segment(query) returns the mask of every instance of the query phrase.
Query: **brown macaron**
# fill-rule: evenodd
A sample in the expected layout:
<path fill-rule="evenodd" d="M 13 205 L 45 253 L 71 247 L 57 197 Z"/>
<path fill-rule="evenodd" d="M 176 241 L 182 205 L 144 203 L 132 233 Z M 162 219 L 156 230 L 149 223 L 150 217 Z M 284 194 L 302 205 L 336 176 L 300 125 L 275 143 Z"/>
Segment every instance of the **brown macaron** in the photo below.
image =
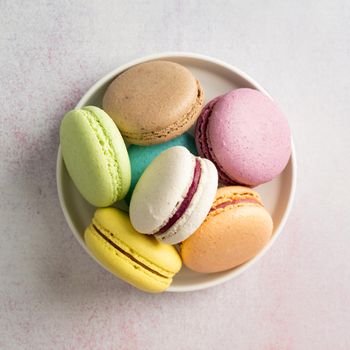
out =
<path fill-rule="evenodd" d="M 116 124 L 124 137 L 129 143 L 141 145 L 148 145 L 162 143 L 181 135 L 194 124 L 203 106 L 204 96 L 200 84 L 188 69 L 177 63 L 166 61 L 151 61 L 131 67 L 115 78 L 106 90 L 103 99 L 103 109 L 109 114 Z"/>
<path fill-rule="evenodd" d="M 259 253 L 269 240 L 272 234 L 273 228 L 273 222 L 271 217 L 264 207 L 261 199 L 258 193 L 249 188 L 240 186 L 231 186 L 219 188 L 214 202 L 205 220 L 196 232 L 181 244 L 181 254 L 184 264 L 189 268 L 195 271 L 205 273 L 210 273 L 224 271 L 240 265 L 252 258 Z"/>

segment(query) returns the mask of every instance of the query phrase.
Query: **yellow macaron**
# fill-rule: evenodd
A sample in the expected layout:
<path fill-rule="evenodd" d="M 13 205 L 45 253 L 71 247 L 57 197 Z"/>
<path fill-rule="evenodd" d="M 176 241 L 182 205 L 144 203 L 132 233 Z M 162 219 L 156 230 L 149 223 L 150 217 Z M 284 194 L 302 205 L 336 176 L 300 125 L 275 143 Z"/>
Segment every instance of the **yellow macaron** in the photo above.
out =
<path fill-rule="evenodd" d="M 174 247 L 157 241 L 155 238 L 138 233 L 131 225 L 128 215 L 120 210 L 113 208 L 98 208 L 95 213 L 91 223 L 85 231 L 84 237 L 87 246 L 91 252 L 101 264 L 118 277 L 139 289 L 148 292 L 161 292 L 165 290 L 170 286 L 173 277 L 180 269 L 182 265 L 181 258 Z"/>

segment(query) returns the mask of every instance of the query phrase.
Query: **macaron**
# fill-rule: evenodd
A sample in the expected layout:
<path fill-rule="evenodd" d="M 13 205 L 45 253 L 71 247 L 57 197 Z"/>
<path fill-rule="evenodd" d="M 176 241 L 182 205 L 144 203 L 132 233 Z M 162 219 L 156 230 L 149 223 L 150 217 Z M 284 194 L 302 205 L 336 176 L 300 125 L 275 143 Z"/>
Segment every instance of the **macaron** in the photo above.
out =
<path fill-rule="evenodd" d="M 127 142 L 139 145 L 149 145 L 162 143 L 181 135 L 193 125 L 199 115 L 203 105 L 203 91 L 198 81 L 187 68 L 174 62 L 164 61 L 150 61 L 132 67 L 116 77 L 108 87 L 103 97 L 103 108 L 113 119 Z"/>
<path fill-rule="evenodd" d="M 164 291 L 170 286 L 173 277 L 180 269 L 182 264 L 180 256 L 174 247 L 162 243 L 152 237 L 143 235 L 135 231 L 131 225 L 127 214 L 115 208 L 98 208 L 95 213 L 91 223 L 85 231 L 84 236 L 87 247 L 94 257 L 108 270 L 126 282 L 143 291 L 156 293 Z"/>
<path fill-rule="evenodd" d="M 238 186 L 220 187 L 217 192 L 216 197 L 205 220 L 195 233 L 181 244 L 181 254 L 184 264 L 193 271 L 204 273 L 210 273 L 224 271 L 238 266 L 252 258 L 260 252 L 269 240 L 272 234 L 273 228 L 273 222 L 271 217 L 264 207 L 261 199 L 258 193 L 248 187 Z"/>
<path fill-rule="evenodd" d="M 197 148 L 200 155 L 211 160 L 217 167 L 219 174 L 220 182 L 227 185 L 234 184 L 241 184 L 253 187 L 268 182 L 280 174 L 287 165 L 291 152 L 291 135 L 287 120 L 283 114 L 271 99 L 257 90 L 246 88 L 240 88 L 232 91 L 209 102 L 203 110 L 196 124 L 195 136 Z"/>
<path fill-rule="evenodd" d="M 165 150 L 174 146 L 182 146 L 188 149 L 193 155 L 198 155 L 197 150 L 195 144 L 194 137 L 188 133 L 184 133 L 184 134 L 176 138 L 164 143 L 155 145 L 148 146 L 130 145 L 128 148 L 128 152 L 130 160 L 131 168 L 131 183 L 129 191 L 125 198 L 128 203 L 130 202 L 131 196 L 136 185 L 136 184 L 144 171 L 151 162 L 161 153 Z"/>
<path fill-rule="evenodd" d="M 60 130 L 60 141 L 62 156 L 68 172 L 78 190 L 85 199 L 91 204 L 98 207 L 103 207 L 108 206 L 124 197 L 128 191 L 131 178 L 129 157 L 127 151 L 124 141 L 118 129 L 113 121 L 102 109 L 92 106 L 88 106 L 81 109 L 76 109 L 69 112 L 65 115 L 61 123 Z"/>
<path fill-rule="evenodd" d="M 185 147 L 175 146 L 161 153 L 147 168 L 140 178 L 132 195 L 129 209 L 131 224 L 140 233 L 152 235 L 157 239 L 169 244 L 179 243 L 191 235 L 201 224 L 209 211 L 217 190 L 218 176 L 215 167 L 211 161 L 192 155 Z"/>

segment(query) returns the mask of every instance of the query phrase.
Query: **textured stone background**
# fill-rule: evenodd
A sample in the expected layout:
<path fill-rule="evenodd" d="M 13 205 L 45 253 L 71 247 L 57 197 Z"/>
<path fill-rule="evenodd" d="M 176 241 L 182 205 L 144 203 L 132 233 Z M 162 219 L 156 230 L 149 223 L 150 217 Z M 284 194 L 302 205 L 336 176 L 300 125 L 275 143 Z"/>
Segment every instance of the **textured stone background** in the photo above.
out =
<path fill-rule="evenodd" d="M 346 1 L 124 1 L 40 1 L 0 0 L 0 160 L 0 225 L 0 349 L 7 349 L 277 349 L 350 349 L 350 278 L 349 245 L 350 212 L 348 178 L 350 171 L 350 140 L 348 135 L 350 126 L 350 3 Z M 151 53 L 176 50 L 190 51 L 211 55 L 233 64 L 252 76 L 268 90 L 288 116 L 293 130 L 299 165 L 298 187 L 295 204 L 285 230 L 269 253 L 249 271 L 232 281 L 205 291 L 181 294 L 146 295 L 131 288 L 100 268 L 79 246 L 64 220 L 56 195 L 55 164 L 58 142 L 58 127 L 63 114 L 75 104 L 95 80 L 124 62 Z"/>

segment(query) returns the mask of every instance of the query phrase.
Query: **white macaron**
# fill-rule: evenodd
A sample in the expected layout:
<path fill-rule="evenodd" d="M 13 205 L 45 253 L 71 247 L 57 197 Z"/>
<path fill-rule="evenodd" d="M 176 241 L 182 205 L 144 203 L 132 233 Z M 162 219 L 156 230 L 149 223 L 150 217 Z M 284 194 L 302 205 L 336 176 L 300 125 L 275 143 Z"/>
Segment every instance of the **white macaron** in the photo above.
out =
<path fill-rule="evenodd" d="M 160 241 L 170 244 L 176 244 L 186 239 L 199 227 L 206 217 L 214 200 L 218 185 L 218 175 L 214 164 L 209 160 L 193 156 L 185 147 L 175 146 L 161 153 L 147 168 L 137 183 L 131 199 L 129 211 L 132 225 L 138 232 L 152 235 Z"/>

